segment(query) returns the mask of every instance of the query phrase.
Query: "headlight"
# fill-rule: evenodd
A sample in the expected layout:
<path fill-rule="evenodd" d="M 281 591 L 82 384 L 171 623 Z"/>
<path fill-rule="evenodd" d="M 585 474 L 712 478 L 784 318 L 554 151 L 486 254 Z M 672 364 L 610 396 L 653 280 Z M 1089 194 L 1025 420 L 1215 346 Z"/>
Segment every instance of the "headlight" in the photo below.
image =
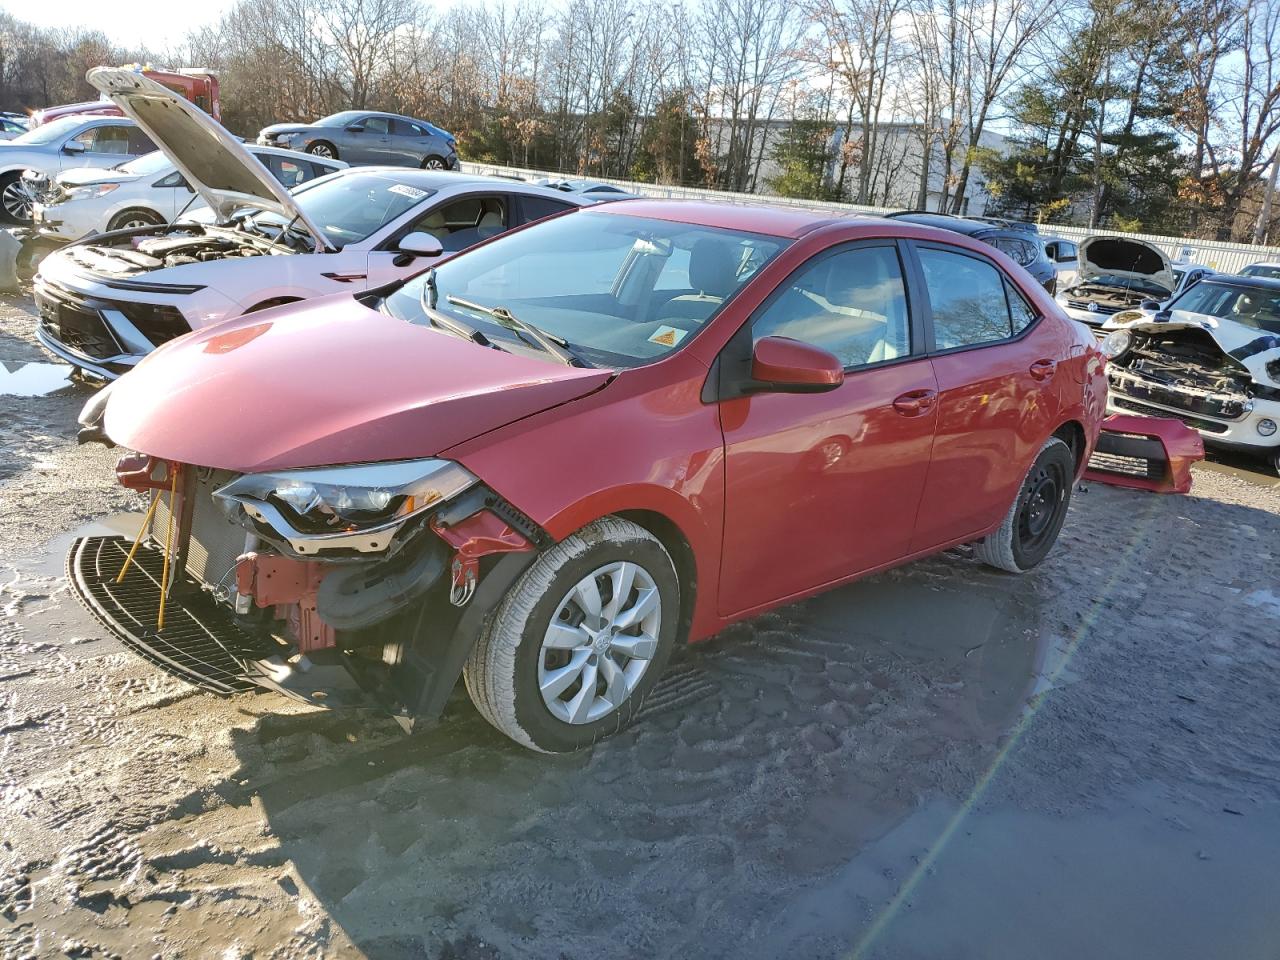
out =
<path fill-rule="evenodd" d="M 1114 360 L 1121 356 L 1130 348 L 1134 336 L 1127 330 L 1117 330 L 1110 333 L 1102 342 L 1100 347 L 1101 351 L 1108 360 Z"/>
<path fill-rule="evenodd" d="M 94 199 L 104 196 L 117 189 L 118 184 L 112 183 L 104 183 L 100 184 L 91 184 L 80 186 L 64 188 L 65 192 L 65 198 L 69 200 Z"/>
<path fill-rule="evenodd" d="M 230 518 L 244 523 L 245 516 L 274 530 L 299 554 L 314 554 L 327 548 L 372 552 L 385 550 L 401 525 L 411 517 L 452 498 L 477 482 L 477 478 L 452 460 L 426 459 L 376 464 L 366 464 L 244 475 L 214 492 L 215 499 Z"/>

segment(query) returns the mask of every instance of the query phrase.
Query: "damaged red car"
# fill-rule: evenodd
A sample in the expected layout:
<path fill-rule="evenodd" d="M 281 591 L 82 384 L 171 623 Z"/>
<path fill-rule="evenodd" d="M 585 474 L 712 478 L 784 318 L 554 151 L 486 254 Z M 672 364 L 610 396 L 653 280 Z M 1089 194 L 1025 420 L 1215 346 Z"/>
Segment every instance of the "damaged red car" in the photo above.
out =
<path fill-rule="evenodd" d="M 708 637 L 731 623 L 866 574 L 967 542 L 981 561 L 1017 573 L 1037 566 L 1057 539 L 1074 485 L 1097 440 L 1107 389 L 1095 343 L 1023 270 L 983 243 L 911 223 L 742 205 L 634 200 L 552 218 L 492 240 L 402 284 L 281 307 L 197 331 L 162 347 L 88 404 L 81 435 L 127 448 L 118 476 L 152 501 L 138 538 L 92 537 L 76 541 L 68 561 L 73 584 L 90 609 L 135 651 L 190 682 L 223 694 L 260 685 L 320 704 L 377 703 L 407 724 L 438 715 L 460 676 L 480 713 L 515 741 L 544 752 L 578 749 L 622 728 L 640 707 L 676 644 Z"/>

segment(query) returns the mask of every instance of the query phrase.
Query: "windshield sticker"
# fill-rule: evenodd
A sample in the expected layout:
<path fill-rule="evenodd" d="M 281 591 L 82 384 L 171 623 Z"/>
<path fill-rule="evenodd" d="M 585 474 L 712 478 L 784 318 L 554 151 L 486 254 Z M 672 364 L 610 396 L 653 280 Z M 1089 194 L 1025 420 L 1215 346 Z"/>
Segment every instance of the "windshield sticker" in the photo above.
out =
<path fill-rule="evenodd" d="M 686 335 L 687 331 L 667 325 L 662 325 L 652 334 L 647 338 L 649 342 L 663 346 L 673 347 L 679 343 Z"/>
<path fill-rule="evenodd" d="M 428 195 L 428 191 L 403 184 L 396 184 L 388 188 L 389 192 L 405 196 L 411 199 L 416 200 Z"/>

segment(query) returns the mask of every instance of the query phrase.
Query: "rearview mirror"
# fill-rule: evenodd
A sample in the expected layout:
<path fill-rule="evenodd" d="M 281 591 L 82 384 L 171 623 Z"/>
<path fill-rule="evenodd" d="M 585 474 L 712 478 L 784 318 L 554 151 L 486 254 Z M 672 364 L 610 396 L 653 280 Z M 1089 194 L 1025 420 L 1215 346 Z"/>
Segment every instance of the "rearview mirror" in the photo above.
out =
<path fill-rule="evenodd" d="M 82 154 L 86 152 L 86 146 L 78 141 L 72 140 L 65 143 L 62 148 L 62 152 L 69 154 Z"/>
<path fill-rule="evenodd" d="M 435 257 L 443 253 L 443 247 L 439 239 L 430 233 L 419 231 L 407 234 L 399 241 L 397 248 L 399 252 L 417 257 Z"/>
<path fill-rule="evenodd" d="M 751 369 L 751 377 L 760 384 L 759 390 L 786 393 L 816 393 L 829 391 L 841 385 L 844 379 L 843 365 L 834 354 L 815 346 L 785 337 L 765 337 L 756 343 L 753 350 Z"/>

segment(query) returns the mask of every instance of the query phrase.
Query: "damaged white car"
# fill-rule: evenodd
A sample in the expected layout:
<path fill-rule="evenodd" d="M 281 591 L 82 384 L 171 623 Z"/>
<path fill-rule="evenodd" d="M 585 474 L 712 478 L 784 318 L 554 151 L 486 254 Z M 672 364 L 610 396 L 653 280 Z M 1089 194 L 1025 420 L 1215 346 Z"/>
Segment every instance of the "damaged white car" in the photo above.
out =
<path fill-rule="evenodd" d="M 1123 237 L 1095 236 L 1084 239 L 1080 246 L 1077 282 L 1057 293 L 1057 300 L 1069 316 L 1092 327 L 1100 327 L 1108 317 L 1122 311 L 1141 308 L 1145 304 L 1153 310 L 1173 296 L 1178 280 L 1167 255 L 1157 247 L 1147 242 Z"/>
<path fill-rule="evenodd" d="M 307 182 L 292 193 L 219 124 L 183 98 L 131 69 L 95 68 L 87 78 L 156 142 L 209 209 L 172 224 L 117 230 L 75 242 L 43 259 L 33 290 L 40 314 L 37 337 L 49 351 L 83 372 L 105 380 L 120 377 L 156 347 L 183 334 L 243 314 L 325 294 L 357 291 L 402 279 L 424 269 L 423 259 L 459 251 L 515 226 L 591 202 L 587 199 L 511 181 L 438 171 L 369 167 L 342 171 Z"/>
<path fill-rule="evenodd" d="M 1138 315 L 1112 330 L 1102 348 L 1109 357 L 1109 412 L 1175 417 L 1197 430 L 1208 444 L 1251 452 L 1265 457 L 1275 469 L 1280 470 L 1280 280 L 1214 274 L 1188 289 L 1167 307 L 1150 317 Z"/>

